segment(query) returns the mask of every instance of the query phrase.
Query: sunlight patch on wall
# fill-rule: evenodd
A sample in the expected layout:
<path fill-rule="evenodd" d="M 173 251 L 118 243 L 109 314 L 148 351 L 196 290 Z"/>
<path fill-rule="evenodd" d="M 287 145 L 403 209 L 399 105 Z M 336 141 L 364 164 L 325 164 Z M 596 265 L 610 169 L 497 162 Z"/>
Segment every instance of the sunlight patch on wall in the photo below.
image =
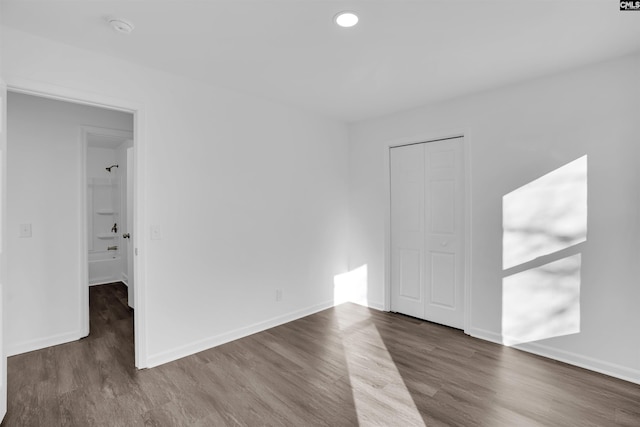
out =
<path fill-rule="evenodd" d="M 505 278 L 503 282 L 503 308 L 502 325 L 503 341 L 505 345 L 513 345 L 524 342 L 528 342 L 580 332 L 580 281 L 581 255 L 577 254 L 542 266 L 524 271 Z"/>
<path fill-rule="evenodd" d="M 587 234 L 587 155 L 580 158 L 557 169 L 511 192 L 503 197 L 503 269 L 507 269 L 566 248 L 586 240 Z"/>
<path fill-rule="evenodd" d="M 587 191 L 587 156 L 585 155 L 517 189 L 503 197 L 503 260 L 502 335 L 504 345 L 512 345 L 571 334 L 580 333 L 581 244 L 587 240 Z"/>
<path fill-rule="evenodd" d="M 367 264 L 365 264 L 348 272 L 340 274 L 334 276 L 334 305 L 338 305 L 347 302 L 352 302 L 363 305 L 368 305 L 368 275 Z"/>

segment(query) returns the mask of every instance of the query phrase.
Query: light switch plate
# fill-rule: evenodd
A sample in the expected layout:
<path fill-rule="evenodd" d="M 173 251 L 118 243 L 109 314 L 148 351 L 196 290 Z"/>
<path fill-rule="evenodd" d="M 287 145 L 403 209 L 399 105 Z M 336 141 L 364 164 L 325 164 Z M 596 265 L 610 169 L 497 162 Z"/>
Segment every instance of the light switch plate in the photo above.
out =
<path fill-rule="evenodd" d="M 159 225 L 153 225 L 155 226 L 151 226 L 151 240 L 158 240 L 162 239 L 161 229 Z"/>

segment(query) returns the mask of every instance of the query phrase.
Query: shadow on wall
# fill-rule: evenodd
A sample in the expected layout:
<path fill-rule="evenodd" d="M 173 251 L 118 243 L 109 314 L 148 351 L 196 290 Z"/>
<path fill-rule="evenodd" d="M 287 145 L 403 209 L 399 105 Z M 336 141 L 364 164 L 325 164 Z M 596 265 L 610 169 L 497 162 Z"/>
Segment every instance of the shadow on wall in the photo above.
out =
<path fill-rule="evenodd" d="M 511 345 L 554 337 L 580 333 L 580 297 L 581 249 L 587 238 L 587 156 L 585 155 L 503 196 L 503 256 L 502 335 L 504 345 Z"/>
<path fill-rule="evenodd" d="M 368 275 L 367 264 L 365 264 L 348 272 L 340 274 L 334 276 L 334 305 L 338 305 L 347 302 L 351 302 L 366 306 L 368 306 Z"/>

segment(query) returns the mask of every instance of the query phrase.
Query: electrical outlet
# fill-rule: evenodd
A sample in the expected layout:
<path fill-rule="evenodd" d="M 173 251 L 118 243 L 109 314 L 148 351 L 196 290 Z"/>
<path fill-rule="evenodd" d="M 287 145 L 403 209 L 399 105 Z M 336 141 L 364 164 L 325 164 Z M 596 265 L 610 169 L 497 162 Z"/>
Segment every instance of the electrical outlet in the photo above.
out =
<path fill-rule="evenodd" d="M 151 240 L 161 240 L 162 238 L 162 234 L 161 229 L 159 225 L 155 225 L 151 226 Z"/>
<path fill-rule="evenodd" d="M 277 303 L 278 302 L 282 301 L 283 292 L 282 289 L 276 289 L 276 293 L 275 298 Z"/>

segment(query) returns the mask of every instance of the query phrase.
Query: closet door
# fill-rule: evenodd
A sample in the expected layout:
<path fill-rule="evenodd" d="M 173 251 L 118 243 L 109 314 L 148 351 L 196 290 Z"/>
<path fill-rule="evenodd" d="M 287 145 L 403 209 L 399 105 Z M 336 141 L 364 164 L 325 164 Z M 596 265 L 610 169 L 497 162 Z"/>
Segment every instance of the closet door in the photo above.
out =
<path fill-rule="evenodd" d="M 391 149 L 391 310 L 458 328 L 464 328 L 464 232 L 463 228 L 464 202 L 464 178 L 462 137 L 401 147 Z"/>
<path fill-rule="evenodd" d="M 397 312 L 420 318 L 424 317 L 425 302 L 423 261 L 424 257 L 425 210 L 424 198 L 425 186 L 424 144 L 407 145 L 390 149 L 391 195 L 391 310 Z"/>

